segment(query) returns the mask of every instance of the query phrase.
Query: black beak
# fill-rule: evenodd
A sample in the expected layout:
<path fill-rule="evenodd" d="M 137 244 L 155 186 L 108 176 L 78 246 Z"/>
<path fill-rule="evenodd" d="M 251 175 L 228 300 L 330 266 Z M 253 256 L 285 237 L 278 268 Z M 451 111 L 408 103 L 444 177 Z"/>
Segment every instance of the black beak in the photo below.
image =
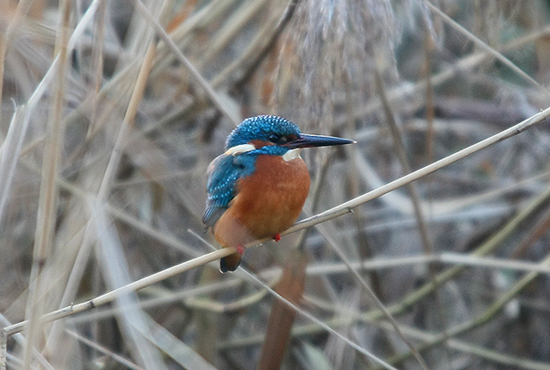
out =
<path fill-rule="evenodd" d="M 281 146 L 293 149 L 298 148 L 318 147 L 325 146 L 329 146 L 342 145 L 356 143 L 356 141 L 352 140 L 329 136 L 314 135 L 306 134 L 301 134 L 298 138 L 287 143 Z"/>

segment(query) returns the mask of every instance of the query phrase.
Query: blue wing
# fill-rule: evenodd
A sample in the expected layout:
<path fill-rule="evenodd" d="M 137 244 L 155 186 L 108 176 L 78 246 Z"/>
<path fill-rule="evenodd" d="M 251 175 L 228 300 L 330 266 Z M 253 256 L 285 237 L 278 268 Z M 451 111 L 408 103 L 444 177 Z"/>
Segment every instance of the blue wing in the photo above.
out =
<path fill-rule="evenodd" d="M 252 174 L 254 167 L 253 157 L 245 155 L 238 155 L 236 156 L 223 154 L 214 159 L 210 165 L 207 172 L 208 179 L 207 186 L 208 197 L 206 203 L 206 209 L 202 219 L 203 223 L 211 228 L 228 208 L 231 201 L 236 196 L 236 185 L 239 178 Z"/>

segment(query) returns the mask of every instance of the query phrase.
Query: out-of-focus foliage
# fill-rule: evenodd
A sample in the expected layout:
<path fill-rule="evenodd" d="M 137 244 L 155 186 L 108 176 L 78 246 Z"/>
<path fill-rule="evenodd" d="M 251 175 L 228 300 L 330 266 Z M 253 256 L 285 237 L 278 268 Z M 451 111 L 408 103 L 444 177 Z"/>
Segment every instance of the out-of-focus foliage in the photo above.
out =
<path fill-rule="evenodd" d="M 0 4 L 1 99 L 0 124 L 0 307 L 3 327 L 42 314 L 79 302 L 211 251 L 202 238 L 214 243 L 201 221 L 205 198 L 205 172 L 210 161 L 223 150 L 225 139 L 234 126 L 231 118 L 273 113 L 294 121 L 306 132 L 337 135 L 358 140 L 356 145 L 335 150 L 313 149 L 303 152 L 313 180 L 304 215 L 324 211 L 408 173 L 388 122 L 394 119 L 409 167 L 413 171 L 503 130 L 548 107 L 550 72 L 550 8 L 545 0 L 442 0 L 430 2 L 459 24 L 462 31 L 430 10 L 424 0 L 306 0 L 287 2 L 268 0 L 142 1 L 218 97 L 218 104 L 172 50 L 155 36 L 153 26 L 131 1 L 5 1 Z M 400 324 L 403 333 L 432 369 L 550 369 L 550 339 L 548 259 L 550 133 L 546 123 L 440 170 L 414 183 L 354 209 L 353 213 L 320 224 Z M 111 304 L 40 327 L 33 346 L 54 368 L 97 369 L 136 367 L 260 369 L 265 335 L 280 335 L 268 345 L 287 354 L 279 362 L 284 369 L 360 369 L 374 366 L 368 357 L 285 305 L 277 306 L 273 295 L 240 272 L 220 275 L 214 262 L 170 278 Z M 301 240 L 297 233 L 246 251 L 243 266 L 300 307 L 370 353 L 399 368 L 417 369 L 420 365 L 318 229 L 312 228 Z M 124 121 L 146 54 L 155 57 L 134 120 Z M 24 354 L 21 337 L 8 337 L 8 368 L 18 368 Z M 476 37 L 537 82 L 529 81 L 472 40 Z M 70 49 L 62 70 L 56 56 L 63 46 L 64 28 Z M 296 285 L 280 278 L 282 270 L 296 275 Z M 52 212 L 45 220 L 42 210 L 50 200 Z M 415 212 L 411 196 L 416 191 L 420 211 Z M 283 319 L 269 322 L 271 308 Z M 276 331 L 292 327 L 289 338 Z M 51 224 L 51 235 L 43 233 L 45 222 Z M 497 265 L 477 257 L 499 258 Z M 47 196 L 48 180 L 55 189 Z M 65 29 L 62 9 L 68 9 Z"/>

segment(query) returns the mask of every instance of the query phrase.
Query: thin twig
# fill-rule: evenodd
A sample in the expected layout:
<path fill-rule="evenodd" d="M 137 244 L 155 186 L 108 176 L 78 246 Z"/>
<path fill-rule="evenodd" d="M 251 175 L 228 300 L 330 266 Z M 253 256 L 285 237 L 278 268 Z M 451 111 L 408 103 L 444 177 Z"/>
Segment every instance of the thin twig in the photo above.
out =
<path fill-rule="evenodd" d="M 43 316 L 43 322 L 51 322 L 74 314 L 92 309 L 111 302 L 119 295 L 138 290 L 148 286 L 154 284 L 181 273 L 206 264 L 237 252 L 236 248 L 230 247 L 215 251 L 171 267 L 136 281 L 132 283 L 106 293 L 95 298 L 82 303 L 69 306 L 52 312 Z M 24 321 L 7 327 L 3 329 L 8 336 L 21 331 L 28 325 L 28 321 Z"/>
<path fill-rule="evenodd" d="M 312 217 L 308 218 L 297 223 L 280 235 L 285 235 L 340 216 L 350 212 L 354 208 L 371 200 L 379 197 L 413 181 L 423 177 L 464 158 L 490 146 L 519 134 L 537 124 L 541 123 L 550 116 L 550 107 L 534 115 L 518 124 L 490 137 L 444 158 L 409 174 L 393 181 L 385 185 Z M 260 242 L 268 240 L 266 239 Z"/>

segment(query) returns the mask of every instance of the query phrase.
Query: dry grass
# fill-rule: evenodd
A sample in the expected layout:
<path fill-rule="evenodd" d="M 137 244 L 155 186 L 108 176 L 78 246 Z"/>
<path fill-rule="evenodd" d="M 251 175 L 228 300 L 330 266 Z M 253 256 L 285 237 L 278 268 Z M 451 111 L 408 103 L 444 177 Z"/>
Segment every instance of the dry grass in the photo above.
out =
<path fill-rule="evenodd" d="M 23 1 L 0 0 L 0 315 L 0 368 L 70 368 L 309 369 L 403 368 L 408 369 L 550 369 L 550 248 L 550 166 L 550 133 L 547 126 L 550 72 L 550 7 L 542 0 L 435 1 L 309 0 L 283 2 L 266 0 L 168 1 Z M 247 251 L 242 268 L 233 274 L 220 275 L 217 260 L 232 250 L 215 251 L 200 221 L 204 209 L 206 165 L 222 150 L 227 133 L 244 117 L 266 113 L 279 114 L 297 123 L 303 131 L 355 138 L 358 144 L 336 150 L 316 149 L 303 153 L 313 180 L 303 219 L 277 244 L 268 241 Z"/>

